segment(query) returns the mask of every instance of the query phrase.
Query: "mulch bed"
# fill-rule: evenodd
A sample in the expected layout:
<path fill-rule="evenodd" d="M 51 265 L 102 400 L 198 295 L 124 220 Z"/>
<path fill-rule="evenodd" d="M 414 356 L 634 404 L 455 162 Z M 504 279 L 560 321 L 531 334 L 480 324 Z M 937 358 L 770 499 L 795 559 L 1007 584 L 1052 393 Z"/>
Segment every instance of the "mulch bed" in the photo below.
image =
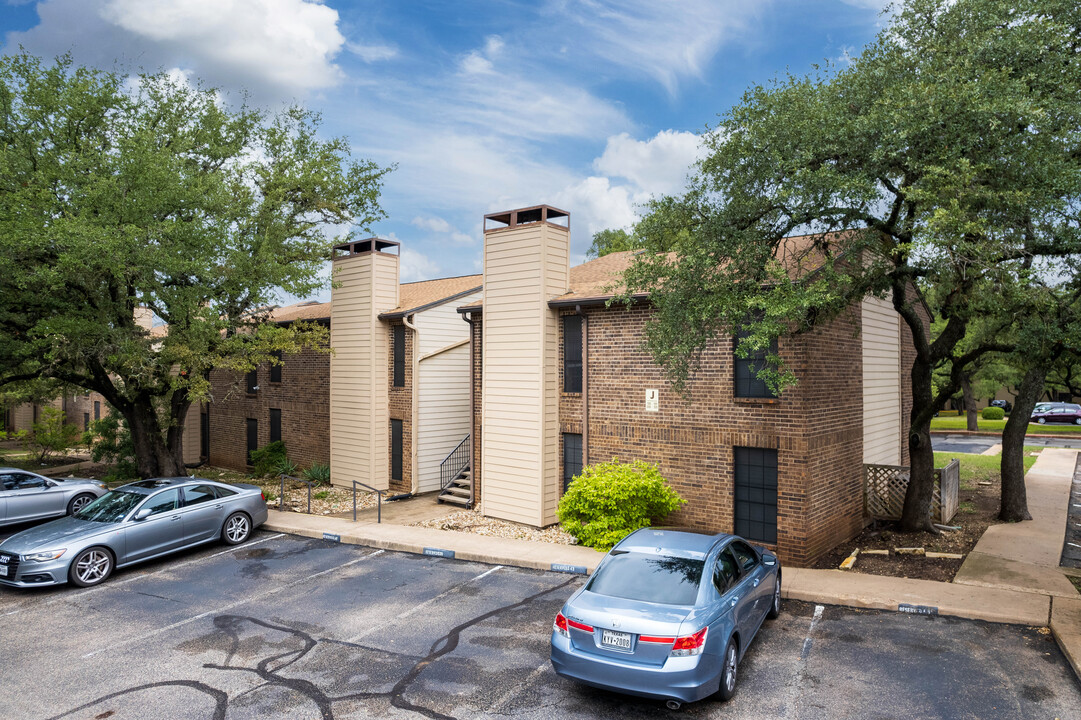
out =
<path fill-rule="evenodd" d="M 950 525 L 962 527 L 960 531 L 943 531 L 939 536 L 928 533 L 903 534 L 897 531 L 897 524 L 878 522 L 869 526 L 855 538 L 835 548 L 820 558 L 812 567 L 819 569 L 834 569 L 858 547 L 861 551 L 851 572 L 951 582 L 964 560 L 940 559 L 894 554 L 894 547 L 923 547 L 927 551 L 968 554 L 975 545 L 989 525 L 997 523 L 1000 501 L 1000 484 L 996 475 L 989 485 L 978 485 L 967 490 L 963 483 L 959 493 L 959 508 Z M 863 555 L 865 549 L 885 549 L 891 551 L 889 556 Z"/>

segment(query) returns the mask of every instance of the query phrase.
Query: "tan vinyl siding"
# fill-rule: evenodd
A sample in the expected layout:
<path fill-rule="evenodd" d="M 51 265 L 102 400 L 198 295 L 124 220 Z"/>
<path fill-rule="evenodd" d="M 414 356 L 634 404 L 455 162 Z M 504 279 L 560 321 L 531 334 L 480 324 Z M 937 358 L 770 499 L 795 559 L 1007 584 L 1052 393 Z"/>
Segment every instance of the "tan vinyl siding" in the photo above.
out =
<path fill-rule="evenodd" d="M 334 263 L 334 279 L 340 285 L 334 289 L 331 313 L 331 346 L 334 352 L 330 373 L 330 462 L 333 484 L 349 487 L 354 479 L 384 490 L 389 486 L 389 459 L 386 450 L 389 441 L 388 394 L 389 372 L 386 360 L 389 349 L 389 337 L 377 315 L 398 305 L 398 256 L 376 252 L 370 252 L 336 259 Z"/>
<path fill-rule="evenodd" d="M 901 437 L 900 330 L 899 317 L 888 301 L 869 297 L 862 302 L 863 408 L 864 445 L 863 463 L 897 465 L 901 464 Z"/>
<path fill-rule="evenodd" d="M 200 457 L 200 426 L 201 404 L 192 404 L 186 414 L 182 438 L 183 456 L 184 463 L 189 464 L 199 463 Z"/>
<path fill-rule="evenodd" d="M 481 464 L 484 469 L 484 511 L 488 515 L 538 526 L 554 523 L 558 486 L 558 367 L 558 326 L 556 314 L 547 307 L 548 299 L 566 291 L 568 280 L 568 231 L 542 223 L 486 233 L 484 288 L 482 423 L 485 432 Z"/>

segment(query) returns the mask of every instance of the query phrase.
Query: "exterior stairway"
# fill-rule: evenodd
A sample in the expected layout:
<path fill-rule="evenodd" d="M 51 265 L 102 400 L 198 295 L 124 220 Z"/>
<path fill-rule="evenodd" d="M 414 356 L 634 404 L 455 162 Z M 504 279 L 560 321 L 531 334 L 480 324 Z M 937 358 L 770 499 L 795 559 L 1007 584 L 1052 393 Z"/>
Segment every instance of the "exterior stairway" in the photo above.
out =
<path fill-rule="evenodd" d="M 471 471 L 470 458 L 472 447 L 470 443 L 470 436 L 466 435 L 464 439 L 445 457 L 440 466 L 440 477 L 441 491 L 436 500 L 441 503 L 447 502 L 472 509 L 474 503 L 473 476 Z"/>

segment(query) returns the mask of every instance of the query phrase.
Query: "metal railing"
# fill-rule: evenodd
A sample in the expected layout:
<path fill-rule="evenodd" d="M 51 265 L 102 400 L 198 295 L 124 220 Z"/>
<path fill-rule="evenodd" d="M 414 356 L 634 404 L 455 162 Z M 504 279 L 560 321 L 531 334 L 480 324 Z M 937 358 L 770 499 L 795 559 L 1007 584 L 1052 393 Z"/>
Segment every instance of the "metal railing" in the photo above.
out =
<path fill-rule="evenodd" d="M 307 514 L 311 514 L 311 494 L 312 486 L 317 483 L 306 479 L 280 474 L 281 484 L 279 498 L 279 511 L 283 510 L 284 505 L 285 483 L 286 479 L 304 483 L 307 485 Z"/>
<path fill-rule="evenodd" d="M 354 480 L 352 481 L 353 493 L 353 522 L 357 522 L 357 501 L 356 494 L 358 485 L 368 489 L 377 494 L 377 523 L 381 523 L 381 508 L 383 493 L 383 491 L 366 484 Z"/>
<path fill-rule="evenodd" d="M 470 435 L 467 434 L 463 440 L 444 458 L 440 465 L 440 473 L 441 489 L 446 489 L 453 480 L 457 478 L 470 463 Z"/>

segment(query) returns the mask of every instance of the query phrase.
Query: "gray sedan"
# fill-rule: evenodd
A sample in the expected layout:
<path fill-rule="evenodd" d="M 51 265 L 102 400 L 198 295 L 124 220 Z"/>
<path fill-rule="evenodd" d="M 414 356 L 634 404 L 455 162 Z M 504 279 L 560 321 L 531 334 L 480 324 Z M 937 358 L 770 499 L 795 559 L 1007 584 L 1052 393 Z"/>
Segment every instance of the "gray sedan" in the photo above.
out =
<path fill-rule="evenodd" d="M 107 493 L 71 516 L 15 534 L 0 544 L 0 583 L 20 587 L 45 586 L 69 582 L 85 587 L 103 582 L 116 568 L 155 558 L 175 551 L 220 539 L 229 544 L 238 544 L 248 539 L 253 529 L 267 520 L 267 507 L 260 488 L 250 485 L 228 485 L 198 478 L 156 478 L 132 483 Z"/>
<path fill-rule="evenodd" d="M 51 478 L 28 471 L 9 467 L 0 467 L 0 526 L 26 522 L 73 514 L 106 492 L 105 484 L 97 480 L 81 478 Z"/>

